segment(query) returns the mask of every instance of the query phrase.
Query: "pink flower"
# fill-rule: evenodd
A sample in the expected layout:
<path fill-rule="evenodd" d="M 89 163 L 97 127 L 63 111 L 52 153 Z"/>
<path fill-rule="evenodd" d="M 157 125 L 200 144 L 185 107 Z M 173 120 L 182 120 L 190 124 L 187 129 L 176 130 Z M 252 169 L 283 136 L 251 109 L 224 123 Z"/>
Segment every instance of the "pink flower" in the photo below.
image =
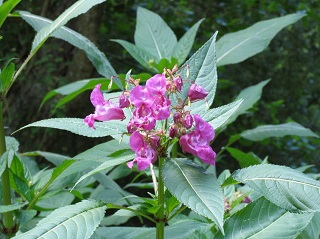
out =
<path fill-rule="evenodd" d="M 155 127 L 156 121 L 154 114 L 154 110 L 150 107 L 143 105 L 141 105 L 141 106 L 135 109 L 133 113 L 132 123 L 133 123 L 138 130 L 138 128 L 146 130 L 151 130 Z"/>
<path fill-rule="evenodd" d="M 154 100 L 147 87 L 143 87 L 139 85 L 133 88 L 130 93 L 130 100 L 133 105 L 137 107 L 139 107 L 142 105 L 150 106 L 152 105 Z"/>
<path fill-rule="evenodd" d="M 137 131 L 136 131 L 134 132 L 133 132 L 130 138 L 130 146 L 133 151 L 134 151 L 136 156 L 135 159 L 127 163 L 127 167 L 132 168 L 135 162 L 136 163 L 137 163 L 138 170 L 143 170 L 149 167 L 151 163 L 153 163 L 156 161 L 157 157 L 155 150 L 150 147 L 149 146 L 145 141 L 142 135 Z"/>
<path fill-rule="evenodd" d="M 171 101 L 167 98 L 164 96 L 160 94 L 156 94 L 154 97 L 154 104 L 152 105 L 155 115 L 156 120 L 162 120 L 167 119 L 170 115 L 170 109 Z"/>
<path fill-rule="evenodd" d="M 91 114 L 87 116 L 84 120 L 85 124 L 86 124 L 90 127 L 95 129 L 94 124 L 95 120 L 103 121 L 116 120 L 123 120 L 125 117 L 123 110 L 108 100 L 104 100 L 103 94 L 100 90 L 101 84 L 98 84 L 93 90 L 90 96 L 90 99 L 93 105 L 94 107 L 95 105 L 95 110 L 94 114 Z"/>
<path fill-rule="evenodd" d="M 195 129 L 189 133 L 184 135 L 180 137 L 179 143 L 183 151 L 190 153 L 196 156 L 201 159 L 205 163 L 214 165 L 215 163 L 216 154 L 209 145 L 209 143 L 214 137 L 214 131 L 211 125 L 203 120 L 199 115 L 194 115 L 195 125 Z"/>
<path fill-rule="evenodd" d="M 165 95 L 166 91 L 166 79 L 164 74 L 158 74 L 154 76 L 147 80 L 146 85 L 146 86 L 151 94 L 154 95 L 158 94 Z"/>
<path fill-rule="evenodd" d="M 208 94 L 208 92 L 202 87 L 196 84 L 192 84 L 189 89 L 188 92 L 188 96 L 191 102 L 198 100 L 204 99 Z"/>

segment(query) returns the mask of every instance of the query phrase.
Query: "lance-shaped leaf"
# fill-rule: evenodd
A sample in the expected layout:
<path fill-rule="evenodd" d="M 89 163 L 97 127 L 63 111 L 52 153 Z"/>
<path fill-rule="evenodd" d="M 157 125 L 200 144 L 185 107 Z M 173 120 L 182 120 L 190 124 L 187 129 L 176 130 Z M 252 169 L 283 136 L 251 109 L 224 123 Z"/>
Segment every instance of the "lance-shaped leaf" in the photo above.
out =
<path fill-rule="evenodd" d="M 0 205 L 0 213 L 3 213 L 16 210 L 21 208 L 28 204 L 28 202 L 23 202 L 25 203 L 17 203 L 9 205 Z"/>
<path fill-rule="evenodd" d="M 64 25 L 70 20 L 73 18 L 77 17 L 77 16 L 86 12 L 91 8 L 96 5 L 105 1 L 106 0 L 79 0 L 72 5 L 55 20 L 49 25 L 41 29 L 36 35 L 32 45 L 32 52 L 34 51 L 46 41 L 55 30 Z"/>
<path fill-rule="evenodd" d="M 108 235 L 107 239 L 119 239 L 117 238 L 126 239 L 145 239 L 156 238 L 156 228 L 134 227 L 101 227 L 96 230 L 95 234 L 98 236 L 95 238 L 106 238 L 103 236 Z M 183 239 L 188 238 L 193 235 L 196 230 L 209 230 L 213 223 L 205 223 L 194 220 L 180 220 L 176 223 L 165 226 L 164 233 L 164 238 L 173 239 Z"/>
<path fill-rule="evenodd" d="M 160 59 L 170 57 L 171 58 L 172 53 L 177 43 L 177 39 L 175 35 L 168 25 L 166 24 L 160 16 L 144 8 L 139 7 L 137 11 L 137 21 L 135 33 L 134 38 L 136 46 L 145 51 L 156 57 L 157 63 Z"/>
<path fill-rule="evenodd" d="M 155 56 L 154 56 L 150 53 L 129 42 L 125 41 L 126 40 L 113 39 L 112 41 L 119 43 L 123 48 L 125 48 L 134 59 L 147 69 L 156 73 L 158 73 L 158 70 L 154 68 L 151 64 L 151 63 L 155 62 Z"/>
<path fill-rule="evenodd" d="M 237 117 L 242 114 L 246 113 L 248 109 L 252 108 L 252 106 L 261 98 L 263 87 L 271 80 L 265 80 L 253 86 L 248 87 L 242 90 L 238 96 L 237 96 L 236 100 L 238 100 L 242 99 L 243 101 L 243 103 L 241 105 L 233 115 L 228 120 L 228 122 L 229 124 L 236 120 Z"/>
<path fill-rule="evenodd" d="M 247 185 L 262 195 L 273 203 L 285 209 L 292 211 L 310 212 L 320 211 L 320 182 L 310 178 L 306 175 L 296 170 L 294 170 L 288 167 L 268 164 L 264 164 L 262 165 L 257 165 L 235 171 L 233 175 L 234 179 Z"/>
<path fill-rule="evenodd" d="M 260 198 L 250 204 L 227 219 L 224 226 L 225 230 L 225 236 L 219 233 L 213 238 L 220 239 L 262 239 L 279 238 L 294 239 L 308 225 L 313 217 L 313 213 L 291 213 L 273 204 L 264 198 Z"/>
<path fill-rule="evenodd" d="M 90 171 L 81 177 L 75 184 L 73 188 L 82 181 L 88 177 L 89 177 L 97 173 L 102 171 L 107 170 L 121 164 L 126 162 L 135 157 L 135 156 L 132 150 L 128 149 L 130 150 L 128 152 L 127 150 L 116 157 L 110 157 L 103 163 L 94 169 Z"/>
<path fill-rule="evenodd" d="M 9 14 L 12 10 L 21 0 L 9 0 L 4 3 L 0 2 L 0 29 L 3 23 L 6 19 Z"/>
<path fill-rule="evenodd" d="M 273 38 L 280 30 L 289 25 L 294 23 L 306 15 L 301 13 L 296 13 L 276 18 L 269 20 L 259 22 L 246 29 L 236 32 L 225 35 L 218 40 L 216 45 L 217 51 L 217 65 L 219 66 L 238 63 L 245 60 L 250 57 L 264 50 L 268 46 L 270 42 Z"/>
<path fill-rule="evenodd" d="M 318 212 L 314 214 L 314 216 L 311 221 L 308 225 L 304 230 L 296 239 L 312 239 L 319 238 L 320 236 L 320 212 L 319 214 Z"/>
<path fill-rule="evenodd" d="M 87 38 L 67 27 L 61 26 L 54 31 L 50 36 L 57 37 L 55 38 L 61 39 L 84 51 L 87 56 L 92 63 L 96 68 L 99 73 L 103 76 L 107 78 L 111 78 L 113 76 L 117 75 L 106 56 Z M 54 23 L 49 19 L 32 14 L 26 11 L 19 11 L 20 16 L 38 32 L 51 26 Z M 113 79 L 117 85 L 122 89 L 122 85 L 118 78 Z"/>
<path fill-rule="evenodd" d="M 241 105 L 243 101 L 242 99 L 236 101 L 226 105 L 217 108 L 211 109 L 207 111 L 203 111 L 199 113 L 204 120 L 212 125 L 212 127 L 216 130 L 228 124 L 230 118 L 236 113 L 238 109 Z"/>
<path fill-rule="evenodd" d="M 212 220 L 219 228 L 223 233 L 223 224 L 224 204 L 222 192 L 218 182 L 214 175 L 206 173 L 204 169 L 188 160 L 184 159 L 167 159 L 164 164 L 161 173 L 166 187 L 179 201 L 200 215 L 204 216 Z"/>
<path fill-rule="evenodd" d="M 73 99 L 83 92 L 87 90 L 93 89 L 97 84 L 102 84 L 101 86 L 101 90 L 108 89 L 109 84 L 111 80 L 104 78 L 94 78 L 96 79 L 91 79 L 76 81 L 58 88 L 47 93 L 43 99 L 40 106 L 41 108 L 45 102 L 51 98 L 58 94 L 64 95 L 66 97 L 64 97 L 60 100 L 59 101 L 55 107 L 56 108 L 57 108 L 65 104 Z"/>
<path fill-rule="evenodd" d="M 45 218 L 40 221 L 34 229 L 13 237 L 14 239 L 25 238 L 36 238 L 40 239 L 55 238 L 70 238 L 81 239 L 90 238 L 93 233 L 100 223 L 104 216 L 106 208 L 103 204 L 93 201 L 86 201 L 81 202 L 74 205 L 66 206 L 55 210 Z"/>
<path fill-rule="evenodd" d="M 215 94 L 217 82 L 216 60 L 215 51 L 215 41 L 217 33 L 215 33 L 197 52 L 193 54 L 189 60 L 185 62 L 184 67 L 178 71 L 182 78 L 189 81 L 184 82 L 184 86 L 181 93 L 181 99 L 186 100 L 189 88 L 192 82 L 194 82 L 199 85 L 203 87 L 209 93 L 206 98 L 207 103 L 209 106 L 212 104 Z M 195 113 L 200 112 L 206 109 L 206 105 L 203 101 L 199 101 L 192 104 L 192 112 Z"/>
<path fill-rule="evenodd" d="M 176 58 L 178 61 L 178 65 L 180 65 L 185 62 L 186 59 L 191 49 L 194 42 L 195 37 L 199 27 L 201 23 L 204 19 L 201 19 L 188 30 L 179 40 L 172 54 L 172 57 Z"/>
<path fill-rule="evenodd" d="M 253 141 L 258 141 L 263 140 L 267 138 L 274 137 L 283 137 L 287 135 L 299 136 L 304 137 L 319 137 L 317 134 L 313 133 L 310 129 L 306 128 L 299 124 L 294 122 L 290 122 L 288 123 L 276 125 L 267 125 L 259 126 L 253 129 L 244 131 L 240 135 L 244 138 Z"/>
<path fill-rule="evenodd" d="M 95 124 L 96 130 L 88 127 L 84 122 L 84 120 L 79 118 L 50 118 L 52 119 L 41 120 L 27 125 L 19 129 L 20 130 L 24 129 L 28 127 L 40 127 L 53 128 L 57 129 L 64 130 L 80 135 L 88 137 L 100 137 L 111 136 L 115 138 L 120 140 L 123 134 L 127 132 L 124 122 L 117 121 L 97 122 Z"/>

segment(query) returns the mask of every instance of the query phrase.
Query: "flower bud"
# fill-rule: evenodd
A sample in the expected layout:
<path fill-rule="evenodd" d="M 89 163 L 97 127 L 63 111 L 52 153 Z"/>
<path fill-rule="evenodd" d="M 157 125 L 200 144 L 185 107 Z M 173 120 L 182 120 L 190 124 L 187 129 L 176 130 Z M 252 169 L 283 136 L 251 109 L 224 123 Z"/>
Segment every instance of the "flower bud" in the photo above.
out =
<path fill-rule="evenodd" d="M 123 94 L 121 94 L 121 96 L 119 98 L 119 107 L 121 108 L 125 108 L 129 106 L 130 104 L 130 102 L 128 98 Z"/>
<path fill-rule="evenodd" d="M 204 99 L 208 94 L 208 92 L 202 87 L 196 84 L 192 84 L 189 89 L 188 92 L 188 96 L 191 102 L 195 102 L 193 101 Z"/>
<path fill-rule="evenodd" d="M 173 120 L 174 118 L 174 123 L 179 124 L 181 123 L 181 120 L 182 116 L 180 112 L 176 112 L 175 114 L 174 112 Z"/>
<path fill-rule="evenodd" d="M 176 125 L 175 124 L 171 126 L 169 130 L 169 137 L 174 138 L 178 136 L 178 129 Z"/>
<path fill-rule="evenodd" d="M 182 78 L 179 76 L 175 78 L 174 81 L 176 89 L 178 92 L 181 92 L 183 84 Z"/>
<path fill-rule="evenodd" d="M 193 121 L 193 117 L 189 114 L 187 114 L 184 119 L 184 126 L 188 129 L 190 129 L 192 127 Z"/>
<path fill-rule="evenodd" d="M 160 139 L 159 137 L 155 135 L 152 135 L 148 137 L 149 141 L 150 147 L 156 151 L 157 151 L 158 147 L 159 149 L 160 143 Z"/>

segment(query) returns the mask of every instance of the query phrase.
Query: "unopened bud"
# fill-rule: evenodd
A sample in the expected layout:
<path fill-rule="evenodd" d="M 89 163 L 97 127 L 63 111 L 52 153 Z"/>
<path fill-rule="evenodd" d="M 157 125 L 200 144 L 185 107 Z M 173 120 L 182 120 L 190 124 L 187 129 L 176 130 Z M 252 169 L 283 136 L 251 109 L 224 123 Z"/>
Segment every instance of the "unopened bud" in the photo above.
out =
<path fill-rule="evenodd" d="M 190 74 L 190 69 L 188 65 L 187 66 L 186 77 L 189 78 Z"/>
<path fill-rule="evenodd" d="M 169 130 L 169 137 L 174 138 L 178 136 L 178 129 L 176 125 L 175 124 L 171 126 Z"/>
<path fill-rule="evenodd" d="M 191 114 L 187 114 L 184 119 L 184 126 L 188 129 L 190 129 L 192 127 L 193 123 L 193 116 L 192 118 Z"/>
<path fill-rule="evenodd" d="M 173 118 L 175 123 L 177 124 L 181 124 L 181 120 L 182 116 L 180 112 L 176 112 L 176 114 L 175 112 Z"/>
<path fill-rule="evenodd" d="M 110 82 L 108 86 L 108 90 L 111 90 L 113 82 L 113 78 L 111 76 Z"/>

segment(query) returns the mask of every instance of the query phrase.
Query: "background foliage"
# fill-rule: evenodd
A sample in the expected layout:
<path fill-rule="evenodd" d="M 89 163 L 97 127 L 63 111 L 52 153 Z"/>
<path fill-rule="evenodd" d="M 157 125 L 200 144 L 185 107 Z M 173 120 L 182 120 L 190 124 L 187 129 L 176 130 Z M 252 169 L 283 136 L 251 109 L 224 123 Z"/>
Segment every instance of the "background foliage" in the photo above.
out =
<path fill-rule="evenodd" d="M 200 19 L 205 18 L 199 28 L 193 50 L 198 49 L 215 31 L 219 31 L 217 39 L 225 34 L 245 28 L 259 21 L 299 11 L 305 10 L 308 16 L 279 33 L 264 52 L 239 64 L 226 66 L 218 68 L 219 79 L 217 96 L 214 103 L 215 107 L 227 103 L 244 88 L 272 78 L 264 90 L 261 101 L 247 114 L 240 117 L 230 128 L 227 133 L 232 134 L 264 124 L 278 124 L 292 119 L 319 134 L 320 130 L 319 94 L 320 90 L 318 59 L 319 49 L 319 37 L 320 7 L 318 1 L 256 1 L 252 0 L 240 1 L 156 1 L 136 1 L 112 1 L 92 9 L 87 13 L 71 21 L 67 25 L 90 39 L 106 54 L 112 65 L 116 67 L 118 72 L 123 73 L 131 69 L 144 71 L 134 59 L 117 43 L 110 41 L 112 39 L 122 39 L 133 42 L 137 6 L 142 6 L 160 15 L 180 38 L 186 30 Z M 55 110 L 54 107 L 59 97 L 49 101 L 39 110 L 39 106 L 44 96 L 48 91 L 74 81 L 98 76 L 84 54 L 67 43 L 56 39 L 49 39 L 45 47 L 40 50 L 16 83 L 8 96 L 8 107 L 4 106 L 6 116 L 7 134 L 31 122 L 50 117 L 81 117 L 90 113 L 92 108 L 88 100 L 89 92 L 78 98 L 73 102 Z M 250 147 L 255 146 L 255 153 L 262 158 L 269 156 L 269 162 L 295 166 L 314 163 L 319 169 L 319 138 L 286 138 L 266 140 L 259 144 L 241 140 L 233 147 L 241 149 L 245 152 L 250 151 Z M 21 151 L 40 150 L 73 155 L 100 142 L 101 138 L 94 140 L 56 130 L 44 130 L 33 128 L 27 131 L 19 131 L 15 137 L 19 138 Z M 2 59 L 6 60 L 18 56 L 17 62 L 20 62 L 27 57 L 35 31 L 19 18 L 9 18 L 1 29 L 0 36 L 6 31 L 6 37 L 0 41 Z M 33 0 L 21 2 L 18 8 L 53 19 L 76 1 Z M 237 162 L 229 155 L 219 166 L 222 171 L 224 161 L 237 167 Z M 222 143 L 214 142 L 217 149 L 226 144 L 229 134 L 219 138 Z"/>

